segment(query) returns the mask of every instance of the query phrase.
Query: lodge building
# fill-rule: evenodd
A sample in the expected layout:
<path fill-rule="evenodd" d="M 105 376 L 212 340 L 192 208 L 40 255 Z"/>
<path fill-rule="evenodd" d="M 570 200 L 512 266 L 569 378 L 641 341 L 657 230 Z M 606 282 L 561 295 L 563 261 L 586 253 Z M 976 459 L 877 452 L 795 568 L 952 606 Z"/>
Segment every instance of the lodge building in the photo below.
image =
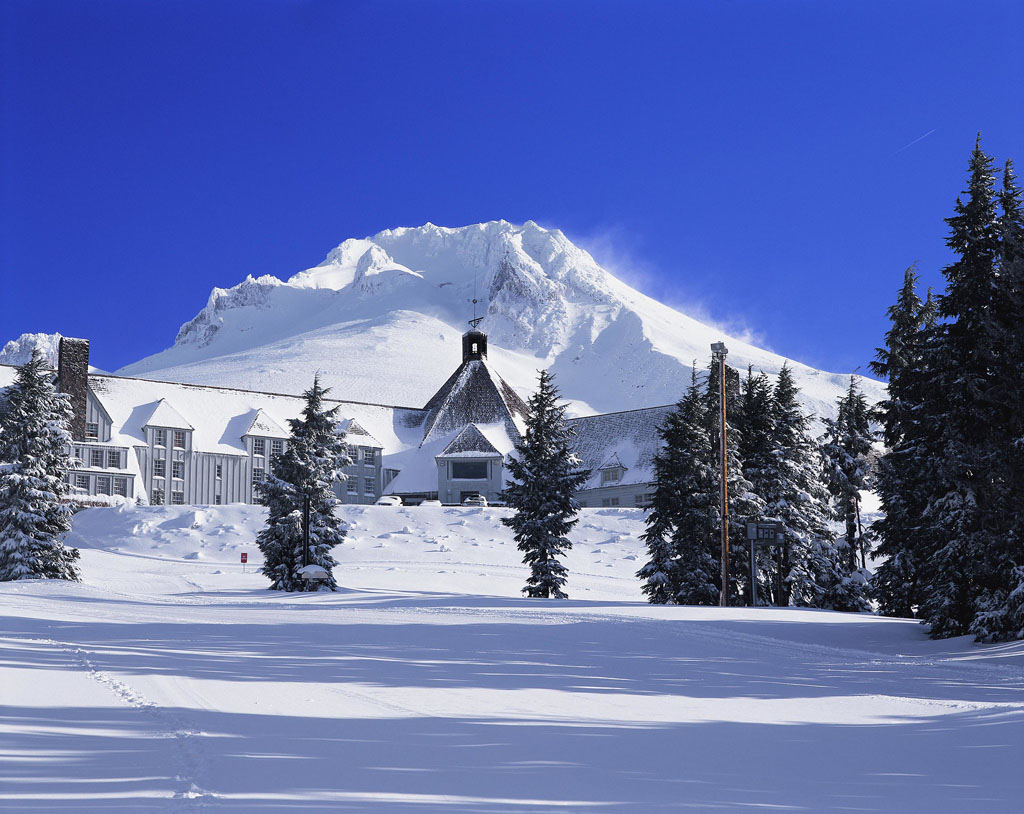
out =
<path fill-rule="evenodd" d="M 89 341 L 64 337 L 60 340 L 56 378 L 60 390 L 70 396 L 73 408 L 73 451 L 79 465 L 68 475 L 76 499 L 84 503 L 114 502 L 119 496 L 153 504 L 208 505 L 255 502 L 256 484 L 265 478 L 274 456 L 287 449 L 289 419 L 298 417 L 305 403 L 300 396 L 124 377 L 89 371 Z M 422 408 L 327 399 L 327 407 L 338 407 L 338 430 L 346 438 L 352 462 L 335 488 L 344 503 L 371 504 L 384 494 L 400 495 L 410 505 L 429 498 L 456 505 L 472 494 L 497 502 L 507 476 L 506 460 L 524 430 L 528 406 L 488 363 L 486 334 L 474 328 L 463 335 L 461 364 Z M 659 445 L 657 429 L 671 407 L 657 407 L 568 419 L 575 432 L 575 451 L 592 475 L 576 496 L 584 507 L 642 507 L 648 505 L 653 488 L 653 457 Z M 15 368 L 0 364 L 0 390 L 13 382 Z"/>

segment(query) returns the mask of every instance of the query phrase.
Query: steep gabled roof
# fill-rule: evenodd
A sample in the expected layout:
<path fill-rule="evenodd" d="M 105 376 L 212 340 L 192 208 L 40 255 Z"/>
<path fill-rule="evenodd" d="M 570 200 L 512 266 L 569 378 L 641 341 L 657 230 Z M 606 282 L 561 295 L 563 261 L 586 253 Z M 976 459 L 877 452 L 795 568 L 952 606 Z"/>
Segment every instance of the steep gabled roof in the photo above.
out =
<path fill-rule="evenodd" d="M 423 443 L 458 430 L 471 423 L 484 424 L 504 423 L 510 436 L 517 437 L 520 433 L 518 422 L 524 421 L 528 413 L 528 406 L 503 379 L 490 369 L 485 359 L 471 359 L 464 362 L 428 402 L 425 408 L 427 415 L 424 425 Z"/>
<path fill-rule="evenodd" d="M 654 479 L 653 459 L 661 447 L 659 428 L 674 407 L 670 405 L 569 419 L 567 423 L 576 435 L 571 445 L 574 453 L 579 456 L 582 467 L 591 471 L 591 477 L 582 488 L 589 489 L 601 486 L 599 470 L 611 468 L 613 460 L 626 470 L 621 481 L 624 485 L 646 483 Z"/>
<path fill-rule="evenodd" d="M 275 438 L 286 438 L 290 437 L 290 433 L 283 429 L 280 424 L 263 409 L 258 408 L 248 428 L 242 435 L 243 439 L 246 436 L 265 436 Z"/>
<path fill-rule="evenodd" d="M 354 419 L 343 419 L 337 423 L 338 430 L 348 436 L 359 436 L 349 440 L 359 446 L 370 447 L 375 447 L 383 449 L 383 445 Z"/>
<path fill-rule="evenodd" d="M 604 463 L 597 468 L 598 470 L 625 469 L 627 468 L 620 460 L 617 452 L 613 452 L 610 457 L 607 458 Z"/>
<path fill-rule="evenodd" d="M 503 457 L 502 453 L 490 442 L 475 424 L 469 424 L 448 444 L 438 458 L 445 457 Z"/>
<path fill-rule="evenodd" d="M 153 427 L 190 430 L 194 429 L 166 399 L 162 398 L 153 405 L 152 411 L 142 424 L 142 428 Z"/>

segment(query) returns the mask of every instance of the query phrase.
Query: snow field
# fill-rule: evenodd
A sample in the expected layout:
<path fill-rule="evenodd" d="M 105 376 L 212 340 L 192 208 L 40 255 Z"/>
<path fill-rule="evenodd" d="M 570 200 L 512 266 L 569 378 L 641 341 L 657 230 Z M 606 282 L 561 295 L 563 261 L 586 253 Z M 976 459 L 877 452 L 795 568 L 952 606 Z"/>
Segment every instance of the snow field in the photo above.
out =
<path fill-rule="evenodd" d="M 639 600 L 641 513 L 627 509 L 585 509 L 568 562 L 570 601 L 548 602 L 520 598 L 525 569 L 497 509 L 344 507 L 350 540 L 336 550 L 339 593 L 289 595 L 266 591 L 253 541 L 263 519 L 260 507 L 135 507 L 128 505 L 79 513 L 70 543 L 82 547 L 83 584 L 38 581 L 0 584 L 0 810 L 497 812 L 714 810 L 1014 812 L 1024 797 L 1024 642 L 981 647 L 965 639 L 930 642 L 914 622 L 809 610 L 652 607 Z M 242 549 L 250 553 L 247 574 L 237 560 Z"/>

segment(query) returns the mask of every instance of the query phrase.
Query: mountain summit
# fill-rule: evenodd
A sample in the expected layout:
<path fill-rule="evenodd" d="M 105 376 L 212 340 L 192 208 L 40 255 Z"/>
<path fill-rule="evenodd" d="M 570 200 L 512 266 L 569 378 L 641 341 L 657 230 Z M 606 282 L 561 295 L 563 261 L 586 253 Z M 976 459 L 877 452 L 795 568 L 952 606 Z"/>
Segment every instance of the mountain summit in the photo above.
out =
<path fill-rule="evenodd" d="M 214 288 L 205 307 L 180 329 L 173 347 L 121 369 L 120 374 L 284 392 L 302 392 L 317 370 L 339 398 L 421 407 L 459 364 L 461 336 L 470 317 L 482 316 L 481 330 L 489 334 L 491 362 L 504 378 L 524 396 L 533 389 L 537 368 L 550 368 L 575 413 L 605 412 L 675 402 L 688 382 L 691 364 L 707 362 L 710 342 L 726 339 L 730 351 L 729 364 L 777 373 L 785 359 L 716 330 L 642 294 L 613 276 L 557 229 L 495 221 L 457 228 L 426 226 L 385 230 L 369 238 L 345 240 L 318 265 L 283 281 L 274 276 L 248 277 L 233 288 Z M 810 410 L 828 415 L 847 382 L 847 375 L 826 373 L 790 361 Z M 865 389 L 872 400 L 881 396 L 881 384 L 865 379 Z"/>

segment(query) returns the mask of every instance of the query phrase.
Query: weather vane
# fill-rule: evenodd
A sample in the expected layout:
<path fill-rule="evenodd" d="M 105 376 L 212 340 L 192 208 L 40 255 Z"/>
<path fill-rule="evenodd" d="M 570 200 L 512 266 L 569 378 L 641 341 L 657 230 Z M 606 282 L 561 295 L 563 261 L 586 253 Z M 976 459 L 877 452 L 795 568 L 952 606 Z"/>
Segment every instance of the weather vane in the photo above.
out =
<path fill-rule="evenodd" d="M 477 317 L 477 305 L 478 301 L 477 296 L 477 279 L 476 272 L 474 272 L 474 296 L 472 300 L 474 318 L 468 321 L 472 328 L 476 329 L 479 323 L 483 321 L 483 317 Z"/>

